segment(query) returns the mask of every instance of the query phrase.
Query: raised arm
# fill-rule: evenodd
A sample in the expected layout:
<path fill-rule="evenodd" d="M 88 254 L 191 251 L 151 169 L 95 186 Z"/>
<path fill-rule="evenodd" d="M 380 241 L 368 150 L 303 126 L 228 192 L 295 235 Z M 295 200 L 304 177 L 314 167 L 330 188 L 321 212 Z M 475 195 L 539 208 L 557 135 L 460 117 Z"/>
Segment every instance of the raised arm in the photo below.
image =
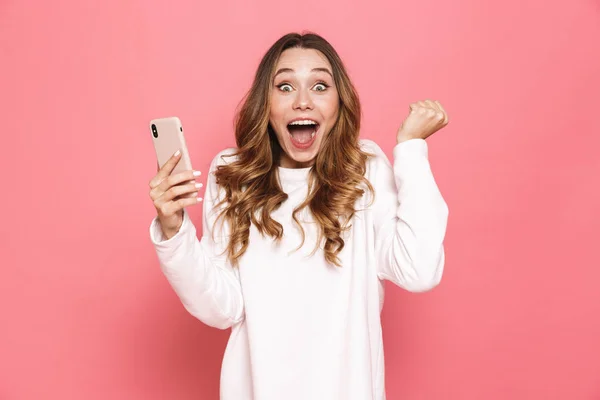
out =
<path fill-rule="evenodd" d="M 448 208 L 438 188 L 432 173 L 428 158 L 427 138 L 447 125 L 449 120 L 446 112 L 438 101 L 426 100 L 410 104 L 410 111 L 398 130 L 397 143 L 393 150 L 393 166 L 377 145 L 373 143 L 376 157 L 371 160 L 369 176 L 374 184 L 376 192 L 376 203 L 373 209 L 378 274 L 381 279 L 386 279 L 410 291 L 417 292 L 427 291 L 438 285 L 441 279 L 445 262 L 443 242 L 446 232 L 448 216 Z"/>
<path fill-rule="evenodd" d="M 413 139 L 397 144 L 393 150 L 394 161 L 392 166 L 380 147 L 373 143 L 367 150 L 377 155 L 369 163 L 369 178 L 375 190 L 375 201 L 372 207 L 378 276 L 412 292 L 420 292 L 430 290 L 440 282 L 443 272 L 445 257 L 443 242 L 445 236 L 448 214 L 448 208 L 437 186 L 429 165 L 427 143 L 422 139 Z"/>
<path fill-rule="evenodd" d="M 154 219 L 150 227 L 150 236 L 155 248 L 161 269 L 173 289 L 188 312 L 209 326 L 225 329 L 242 320 L 244 316 L 244 304 L 237 272 L 232 268 L 225 255 L 221 255 L 227 244 L 228 230 L 227 224 L 223 224 L 223 230 L 216 229 L 215 222 L 218 210 L 214 207 L 223 191 L 217 186 L 213 172 L 218 164 L 224 162 L 220 157 L 228 151 L 222 151 L 212 161 L 207 179 L 203 208 L 203 229 L 202 238 L 198 241 L 196 229 L 189 216 L 184 210 L 183 222 L 178 232 L 168 240 L 163 236 L 158 218 Z M 221 219 L 217 227 L 221 228 Z"/>

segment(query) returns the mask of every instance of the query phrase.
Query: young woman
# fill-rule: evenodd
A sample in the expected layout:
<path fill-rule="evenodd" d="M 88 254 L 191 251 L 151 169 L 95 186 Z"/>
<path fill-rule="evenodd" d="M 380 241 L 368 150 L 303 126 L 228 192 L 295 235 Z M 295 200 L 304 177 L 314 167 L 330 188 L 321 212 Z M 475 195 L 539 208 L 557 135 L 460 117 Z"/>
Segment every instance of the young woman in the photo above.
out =
<path fill-rule="evenodd" d="M 361 108 L 357 95 L 338 53 L 324 38 L 314 34 L 288 34 L 279 39 L 264 55 L 236 122 L 236 146 L 217 153 L 210 167 L 204 199 L 202 238 L 197 240 L 196 229 L 184 208 L 198 203 L 198 170 L 169 175 L 180 156 L 177 152 L 150 182 L 150 196 L 158 212 L 149 230 L 163 272 L 187 310 L 206 325 L 232 330 L 223 360 L 221 378 L 221 400 L 385 400 L 383 347 L 380 314 L 383 303 L 384 279 L 412 292 L 428 291 L 440 282 L 444 265 L 444 239 L 449 211 L 431 172 L 425 139 L 448 123 L 447 115 L 438 101 L 420 101 L 410 105 L 410 112 L 397 131 L 392 164 L 375 142 L 359 138 Z"/>

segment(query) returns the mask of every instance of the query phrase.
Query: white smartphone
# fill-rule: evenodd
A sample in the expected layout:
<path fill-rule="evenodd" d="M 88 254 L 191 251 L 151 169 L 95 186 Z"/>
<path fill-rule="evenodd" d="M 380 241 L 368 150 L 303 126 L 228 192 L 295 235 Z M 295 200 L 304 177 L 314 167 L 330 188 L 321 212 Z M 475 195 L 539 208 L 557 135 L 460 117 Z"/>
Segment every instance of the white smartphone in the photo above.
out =
<path fill-rule="evenodd" d="M 162 168 L 165 163 L 169 160 L 178 149 L 182 152 L 182 156 L 172 172 L 174 174 L 188 170 L 192 170 L 192 165 L 185 139 L 182 124 L 178 117 L 164 117 L 150 120 L 150 129 L 152 136 L 154 146 L 159 168 Z"/>

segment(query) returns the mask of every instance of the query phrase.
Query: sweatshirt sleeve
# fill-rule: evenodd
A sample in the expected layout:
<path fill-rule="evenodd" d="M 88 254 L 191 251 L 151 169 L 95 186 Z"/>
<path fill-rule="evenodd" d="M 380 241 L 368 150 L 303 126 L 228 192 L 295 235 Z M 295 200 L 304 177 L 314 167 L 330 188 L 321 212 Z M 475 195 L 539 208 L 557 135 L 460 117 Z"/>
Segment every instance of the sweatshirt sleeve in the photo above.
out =
<path fill-rule="evenodd" d="M 218 163 L 223 163 L 221 156 L 225 151 L 218 154 L 212 161 L 207 178 L 206 188 L 203 198 L 203 236 L 198 240 L 195 227 L 185 209 L 183 223 L 178 233 L 166 241 L 156 216 L 150 225 L 150 238 L 155 248 L 161 270 L 171 286 L 188 312 L 209 326 L 225 329 L 241 321 L 244 315 L 243 300 L 238 273 L 231 265 L 223 252 L 226 248 L 228 235 L 227 223 L 223 224 L 223 231 L 216 231 L 215 220 L 219 212 L 215 207 L 224 191 L 219 189 L 213 173 Z M 220 229 L 222 219 L 217 224 Z"/>
<path fill-rule="evenodd" d="M 421 292 L 430 290 L 440 283 L 445 263 L 445 256 L 443 243 L 446 231 L 448 216 L 448 208 L 437 186 L 429 164 L 427 143 L 422 139 L 413 139 L 397 144 L 393 149 L 393 165 L 388 159 L 379 146 L 373 142 L 370 151 L 376 155 L 370 162 L 369 179 L 375 189 L 375 200 L 372 206 L 377 266 L 377 272 L 380 279 L 387 280 L 411 292 Z"/>

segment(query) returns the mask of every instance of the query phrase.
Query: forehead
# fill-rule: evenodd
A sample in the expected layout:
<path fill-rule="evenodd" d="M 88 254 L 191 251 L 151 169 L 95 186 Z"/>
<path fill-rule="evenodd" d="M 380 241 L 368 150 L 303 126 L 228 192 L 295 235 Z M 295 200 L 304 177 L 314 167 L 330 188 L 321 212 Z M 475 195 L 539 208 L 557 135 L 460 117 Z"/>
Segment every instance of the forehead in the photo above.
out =
<path fill-rule="evenodd" d="M 276 66 L 276 70 L 283 68 L 290 68 L 297 71 L 302 70 L 311 70 L 314 68 L 327 68 L 331 71 L 331 66 L 324 54 L 317 50 L 313 49 L 292 48 L 284 51 L 281 55 Z"/>

